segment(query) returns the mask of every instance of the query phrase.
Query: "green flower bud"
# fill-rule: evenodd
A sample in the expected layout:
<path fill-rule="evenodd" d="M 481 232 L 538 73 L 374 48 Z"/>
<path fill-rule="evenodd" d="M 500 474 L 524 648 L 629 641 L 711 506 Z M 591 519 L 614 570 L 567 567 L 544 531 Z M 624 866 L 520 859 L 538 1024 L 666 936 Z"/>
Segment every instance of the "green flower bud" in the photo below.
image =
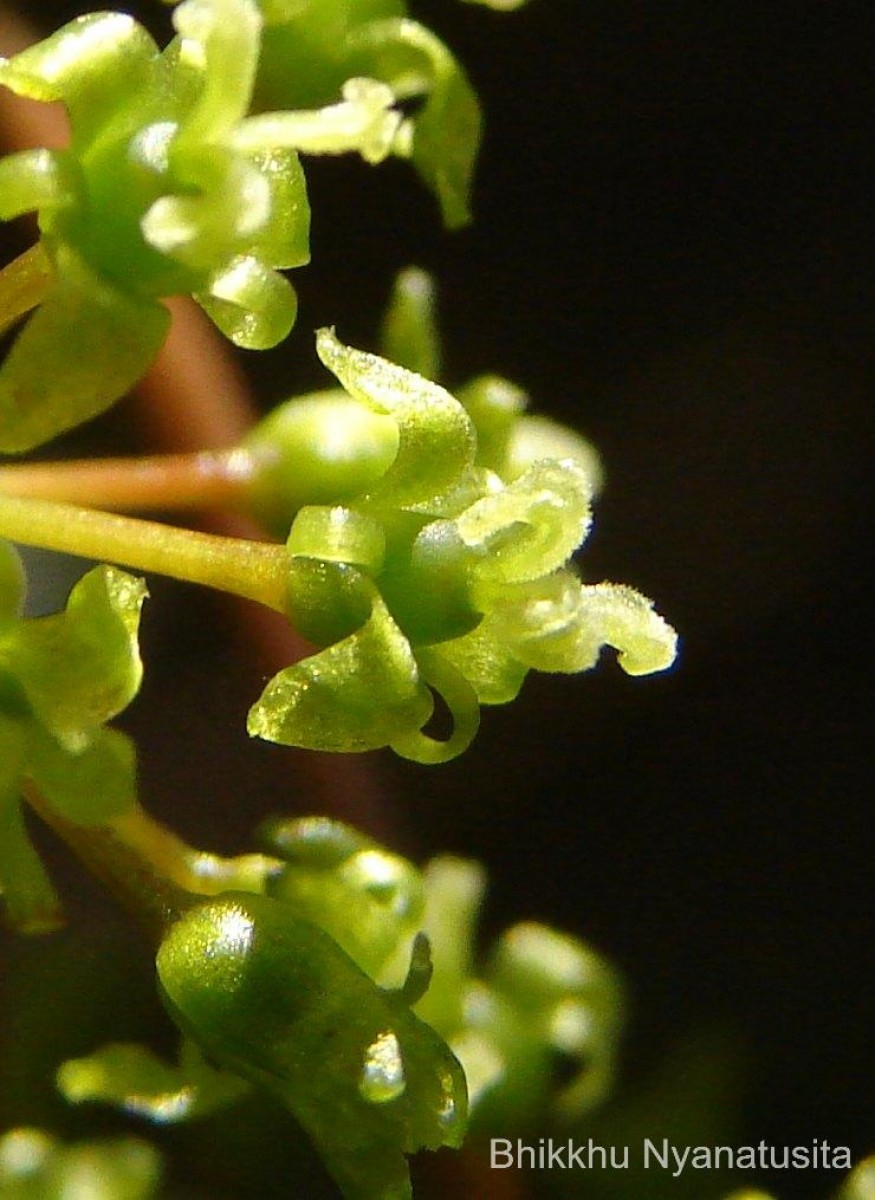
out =
<path fill-rule="evenodd" d="M 248 434 L 242 445 L 255 457 L 255 474 L 248 500 L 254 513 L 271 531 L 285 537 L 294 512 L 307 505 L 337 505 L 370 490 L 391 466 L 399 450 L 399 428 L 393 417 L 355 400 L 338 388 L 293 399 L 277 407 Z"/>
<path fill-rule="evenodd" d="M 276 1093 L 307 1130 L 348 1200 L 400 1200 L 411 1195 L 405 1156 L 419 1149 L 459 1144 L 467 1115 L 465 1082 L 459 1065 L 436 1034 L 411 1014 L 401 993 L 382 993 L 327 934 L 279 902 L 263 896 L 230 894 L 195 906 L 168 930 L 156 959 L 163 997 L 173 1018 L 210 1058 Z"/>
<path fill-rule="evenodd" d="M 368 975 L 382 982 L 381 968 L 407 945 L 420 926 L 424 903 L 421 875 L 409 861 L 391 853 L 349 827 L 324 817 L 272 822 L 261 833 L 267 849 L 285 859 L 286 867 L 268 880 L 268 893 L 291 907 L 301 916 L 322 927 Z"/>

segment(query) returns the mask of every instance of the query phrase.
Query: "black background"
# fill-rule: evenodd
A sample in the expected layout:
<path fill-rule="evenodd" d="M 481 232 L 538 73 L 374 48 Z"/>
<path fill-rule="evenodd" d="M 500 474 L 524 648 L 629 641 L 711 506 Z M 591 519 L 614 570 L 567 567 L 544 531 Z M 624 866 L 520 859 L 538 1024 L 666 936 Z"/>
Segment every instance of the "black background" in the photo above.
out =
<path fill-rule="evenodd" d="M 875 1149 L 873 1063 L 871 778 L 873 629 L 868 581 L 873 507 L 871 27 L 864 4 L 729 5 L 540 0 L 513 16 L 432 0 L 415 8 L 468 63 L 488 119 L 471 230 L 442 232 L 432 200 L 398 163 L 371 172 L 359 163 L 319 161 L 308 173 L 314 214 L 313 265 L 294 276 L 303 303 L 298 327 L 283 350 L 253 362 L 266 402 L 321 381 L 308 330 L 330 321 L 347 340 L 370 344 L 394 269 L 414 260 L 438 273 L 448 383 L 491 368 L 527 387 L 538 409 L 576 423 L 602 450 L 608 482 L 582 566 L 588 578 L 625 580 L 652 596 L 683 636 L 680 662 L 670 675 L 630 681 L 609 662 L 584 679 L 533 678 L 514 707 L 486 711 L 479 740 L 460 762 L 428 771 L 374 755 L 397 846 L 423 858 L 443 849 L 484 859 L 492 873 L 487 931 L 531 915 L 581 934 L 618 963 L 630 983 L 631 1011 L 624 1087 L 632 1094 L 691 1038 L 732 1050 L 725 1088 L 736 1105 L 732 1140 L 809 1145 L 814 1137 L 852 1146 L 855 1157 Z M 290 753 L 247 743 L 239 718 L 258 681 L 193 593 L 156 583 L 145 635 L 151 675 L 127 725 L 142 741 L 144 801 L 192 836 L 229 849 L 268 811 L 310 809 Z M 832 1177 L 802 1172 L 768 1181 L 788 1200 L 827 1195 Z M 94 896 L 85 892 L 79 920 L 99 924 Z M 336 796 L 338 813 L 357 803 Z"/>

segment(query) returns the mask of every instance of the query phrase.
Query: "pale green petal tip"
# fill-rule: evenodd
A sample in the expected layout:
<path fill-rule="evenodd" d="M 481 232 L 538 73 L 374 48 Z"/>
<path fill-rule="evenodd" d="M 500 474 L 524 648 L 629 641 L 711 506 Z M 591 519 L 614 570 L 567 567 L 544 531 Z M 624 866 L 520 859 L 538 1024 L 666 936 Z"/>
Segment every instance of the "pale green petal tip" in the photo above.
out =
<path fill-rule="evenodd" d="M 270 349 L 287 336 L 294 324 L 297 314 L 297 297 L 293 287 L 285 277 L 266 267 L 252 256 L 239 256 L 211 278 L 207 292 L 197 294 L 195 298 L 221 331 L 236 345 L 245 349 Z"/>
<path fill-rule="evenodd" d="M 633 676 L 650 674 L 663 671 L 672 666 L 677 656 L 678 634 L 654 609 L 653 602 L 626 585 L 603 583 L 582 588 L 581 607 L 583 621 L 598 630 L 601 640 L 618 650 L 618 663 L 626 673 Z"/>
<path fill-rule="evenodd" d="M 591 524 L 590 483 L 585 473 L 571 459 L 557 462 L 547 460 L 537 463 L 504 489 L 483 498 L 462 513 L 455 523 L 466 546 L 488 552 L 478 565 L 478 573 L 484 578 L 501 579 L 507 583 L 531 581 L 546 575 L 563 565 L 584 540 Z"/>
<path fill-rule="evenodd" d="M 172 1124 L 203 1116 L 238 1100 L 250 1090 L 250 1085 L 239 1077 L 210 1067 L 193 1043 L 184 1042 L 179 1066 L 163 1061 L 145 1046 L 134 1043 L 109 1043 L 86 1057 L 65 1061 L 58 1070 L 56 1080 L 59 1091 L 71 1105 L 98 1101 L 116 1107 L 131 1115 L 144 1118 L 158 1124 Z"/>
<path fill-rule="evenodd" d="M 474 461 L 476 438 L 474 427 L 463 407 L 440 385 L 376 355 L 354 349 L 340 342 L 331 328 L 317 330 L 316 345 L 319 358 L 352 396 L 397 420 L 400 440 L 396 459 L 371 492 L 371 498 L 383 505 L 408 508 L 426 505 L 457 485 Z"/>

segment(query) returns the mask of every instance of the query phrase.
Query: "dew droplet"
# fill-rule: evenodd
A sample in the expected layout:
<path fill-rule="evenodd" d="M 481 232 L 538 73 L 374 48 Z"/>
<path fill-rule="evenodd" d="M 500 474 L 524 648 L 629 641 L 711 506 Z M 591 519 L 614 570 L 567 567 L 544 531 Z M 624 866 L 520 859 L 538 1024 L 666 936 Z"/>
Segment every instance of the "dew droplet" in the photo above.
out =
<path fill-rule="evenodd" d="M 381 1034 L 365 1051 L 363 1068 L 359 1085 L 360 1095 L 370 1103 L 384 1103 L 394 1099 L 402 1094 L 406 1087 L 406 1082 L 400 1048 L 397 1038 L 391 1030 Z"/>

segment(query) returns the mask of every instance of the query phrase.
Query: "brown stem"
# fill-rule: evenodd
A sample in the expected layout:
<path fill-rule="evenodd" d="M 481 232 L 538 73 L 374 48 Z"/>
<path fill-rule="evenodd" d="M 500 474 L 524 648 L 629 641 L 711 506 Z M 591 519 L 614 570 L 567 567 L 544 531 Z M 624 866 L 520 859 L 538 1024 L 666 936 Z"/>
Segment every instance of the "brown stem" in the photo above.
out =
<path fill-rule="evenodd" d="M 255 471 L 253 454 L 242 448 L 230 450 L 134 457 L 3 464 L 0 468 L 0 493 L 59 501 L 117 512 L 216 508 L 227 505 L 233 508 L 243 502 Z"/>
<path fill-rule="evenodd" d="M 156 948 L 168 928 L 196 899 L 156 869 L 151 861 L 126 843 L 114 828 L 106 826 L 84 826 L 69 821 L 57 812 L 31 784 L 24 787 L 24 796 L 29 805 L 121 903 Z"/>

